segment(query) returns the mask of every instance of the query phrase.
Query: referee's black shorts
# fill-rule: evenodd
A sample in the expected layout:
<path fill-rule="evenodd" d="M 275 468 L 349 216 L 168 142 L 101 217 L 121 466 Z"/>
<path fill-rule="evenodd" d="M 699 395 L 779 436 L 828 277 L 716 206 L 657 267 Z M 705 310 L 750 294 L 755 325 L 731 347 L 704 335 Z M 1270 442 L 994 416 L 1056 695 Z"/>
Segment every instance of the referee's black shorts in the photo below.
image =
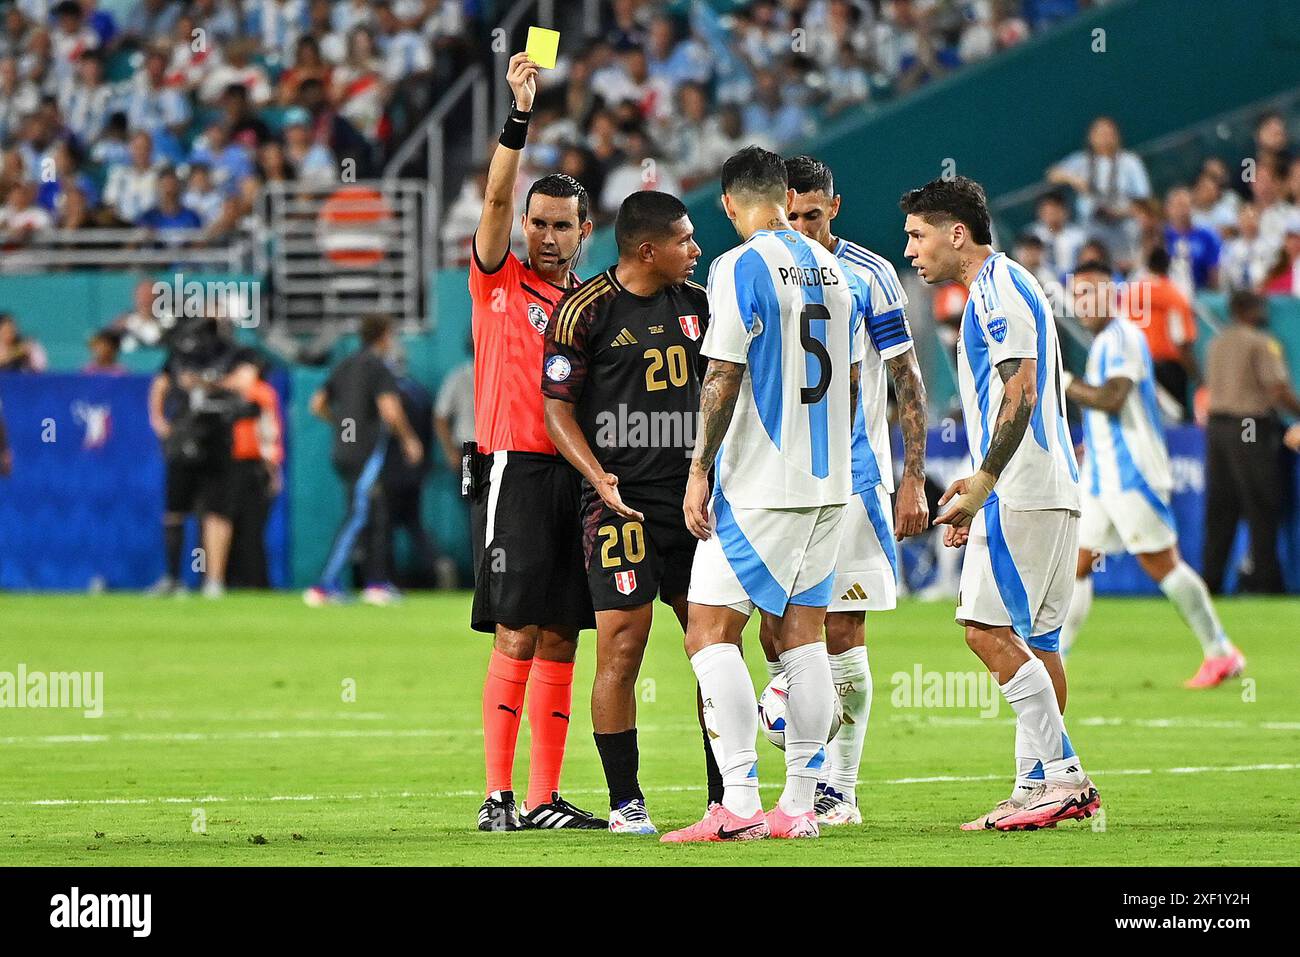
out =
<path fill-rule="evenodd" d="M 583 486 L 584 551 L 587 564 L 587 578 L 595 611 L 637 607 L 653 601 L 657 595 L 667 604 L 687 594 L 697 540 L 686 526 L 683 508 L 685 481 L 641 484 L 621 483 L 617 488 L 624 503 L 644 515 L 644 521 L 623 517 L 610 510 L 591 486 Z"/>
<path fill-rule="evenodd" d="M 580 507 L 581 476 L 562 458 L 538 453 L 499 451 L 478 457 L 476 487 L 472 505 L 475 588 L 471 625 L 476 631 L 493 632 L 498 624 L 513 628 L 531 625 L 594 628 L 595 624 L 582 555 Z"/>

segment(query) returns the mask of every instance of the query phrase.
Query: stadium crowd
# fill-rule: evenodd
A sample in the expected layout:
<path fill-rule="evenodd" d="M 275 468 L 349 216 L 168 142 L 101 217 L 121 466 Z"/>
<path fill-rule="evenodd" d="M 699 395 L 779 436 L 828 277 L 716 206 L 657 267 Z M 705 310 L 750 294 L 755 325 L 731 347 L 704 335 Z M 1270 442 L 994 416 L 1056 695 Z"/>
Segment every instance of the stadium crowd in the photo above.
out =
<path fill-rule="evenodd" d="M 689 17 L 679 11 L 683 5 L 647 0 L 615 0 L 610 6 L 611 22 L 578 53 L 561 59 L 536 103 L 530 153 L 519 177 L 519 196 L 536 177 L 558 170 L 585 184 L 594 202 L 593 218 L 599 224 L 610 222 L 624 197 L 641 188 L 681 193 L 714 176 L 725 158 L 750 143 L 780 150 L 807 138 L 815 127 L 852 107 L 860 107 L 909 91 L 966 64 L 985 59 L 1074 14 L 1089 3 L 1064 0 L 752 0 L 716 17 L 707 3 L 692 4 Z M 464 266 L 468 261 L 470 239 L 481 212 L 485 165 L 468 177 L 450 209 L 442 233 L 445 263 Z"/>
<path fill-rule="evenodd" d="M 179 244 L 211 241 L 257 223 L 260 186 L 270 180 L 334 181 L 349 159 L 359 180 L 376 173 L 440 88 L 490 50 L 488 6 L 479 0 L 140 0 L 101 5 L 97 0 L 8 0 L 0 6 L 0 247 L 11 249 L 48 230 L 141 227 Z M 621 199 L 643 183 L 672 190 L 696 185 L 739 145 L 753 141 L 781 147 L 807 136 L 812 120 L 902 92 L 1024 40 L 1029 34 L 1075 14 L 1095 0 L 756 0 L 723 3 L 612 0 L 580 52 L 562 59 L 538 113 L 535 166 L 567 170 L 588 183 L 601 221 L 608 221 Z M 478 184 L 470 175 L 443 234 L 452 263 L 463 262 Z"/>
<path fill-rule="evenodd" d="M 50 228 L 140 227 L 198 242 L 229 234 L 258 213 L 259 186 L 270 179 L 335 180 L 349 159 L 358 180 L 377 173 L 395 135 L 389 109 L 413 86 L 425 88 L 454 74 L 473 51 L 478 4 L 470 0 L 395 0 L 391 3 L 319 0 L 136 0 L 120 18 L 89 0 L 11 0 L 0 12 L 0 244 L 9 249 Z"/>
<path fill-rule="evenodd" d="M 1119 127 L 1111 117 L 1099 116 L 1090 124 L 1083 147 L 1049 168 L 1044 179 L 1052 186 L 1038 197 L 1035 222 L 1015 240 L 1024 257 L 1042 276 L 1060 281 L 1086 253 L 1102 253 L 1124 278 L 1139 278 L 1153 271 L 1167 276 L 1186 297 L 1201 291 L 1245 289 L 1266 294 L 1300 294 L 1300 160 L 1284 113 L 1270 110 L 1256 118 L 1253 146 L 1245 156 L 1206 154 L 1192 180 L 1172 183 L 1161 193 L 1154 189 L 1142 157 L 1124 147 Z M 1169 265 L 1152 270 L 1152 253 L 1163 253 Z"/>

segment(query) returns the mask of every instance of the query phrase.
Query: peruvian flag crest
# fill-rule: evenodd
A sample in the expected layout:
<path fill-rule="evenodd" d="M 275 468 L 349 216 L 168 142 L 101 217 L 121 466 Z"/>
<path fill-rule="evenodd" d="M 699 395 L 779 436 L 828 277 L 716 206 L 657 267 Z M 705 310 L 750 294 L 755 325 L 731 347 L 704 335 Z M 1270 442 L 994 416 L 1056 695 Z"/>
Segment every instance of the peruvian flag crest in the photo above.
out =
<path fill-rule="evenodd" d="M 635 571 L 629 570 L 630 571 L 616 572 L 614 576 L 615 586 L 618 592 L 625 595 L 630 595 L 636 588 L 636 580 Z"/>
<path fill-rule="evenodd" d="M 701 333 L 700 324 L 698 315 L 686 315 L 684 316 L 679 316 L 679 323 L 684 334 L 693 341 L 698 340 Z"/>

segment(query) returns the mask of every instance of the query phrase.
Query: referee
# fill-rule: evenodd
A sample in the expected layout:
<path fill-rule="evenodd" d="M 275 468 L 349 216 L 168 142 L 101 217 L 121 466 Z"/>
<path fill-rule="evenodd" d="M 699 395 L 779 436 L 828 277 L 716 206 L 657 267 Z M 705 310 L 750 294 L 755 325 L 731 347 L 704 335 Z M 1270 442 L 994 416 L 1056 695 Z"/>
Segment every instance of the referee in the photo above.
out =
<path fill-rule="evenodd" d="M 1267 321 L 1266 299 L 1248 291 L 1236 291 L 1228 300 L 1232 324 L 1209 345 L 1207 372 L 1209 419 L 1207 427 L 1206 523 L 1204 551 L 1204 578 L 1212 594 L 1222 593 L 1223 577 L 1241 516 L 1248 521 L 1253 571 L 1241 589 L 1270 594 L 1285 591 L 1277 544 L 1283 494 L 1283 476 L 1280 455 L 1284 431 L 1277 409 L 1300 417 L 1300 401 L 1290 384 L 1290 377 L 1280 344 L 1261 328 Z"/>
<path fill-rule="evenodd" d="M 507 75 L 515 100 L 489 167 L 483 212 L 473 240 L 469 280 L 472 303 L 476 448 L 467 471 L 472 508 L 475 591 L 471 626 L 495 635 L 484 688 L 483 713 L 487 795 L 478 814 L 480 831 L 512 831 L 528 828 L 606 829 L 608 822 L 571 805 L 557 794 L 571 711 L 573 666 L 579 629 L 595 627 L 581 551 L 579 475 L 558 455 L 546 429 L 540 387 L 545 336 L 555 305 L 578 281 L 569 269 L 591 229 L 586 190 L 573 178 L 555 173 L 538 179 L 528 190 L 521 222 L 528 255 L 524 262 L 510 252 L 515 186 L 534 100 L 539 67 L 522 52 L 511 58 Z M 526 687 L 532 740 L 529 783 L 522 815 L 516 808 L 511 775 Z"/>

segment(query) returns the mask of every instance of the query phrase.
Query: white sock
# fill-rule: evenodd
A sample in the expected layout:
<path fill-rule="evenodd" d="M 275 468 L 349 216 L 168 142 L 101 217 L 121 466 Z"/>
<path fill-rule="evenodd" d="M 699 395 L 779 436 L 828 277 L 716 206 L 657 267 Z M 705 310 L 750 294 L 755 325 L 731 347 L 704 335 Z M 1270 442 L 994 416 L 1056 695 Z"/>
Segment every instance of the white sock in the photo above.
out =
<path fill-rule="evenodd" d="M 770 680 L 775 678 L 783 673 L 783 666 L 780 660 L 773 661 L 764 659 Z"/>
<path fill-rule="evenodd" d="M 1017 716 L 1016 751 L 1017 773 L 1017 792 L 1023 783 L 1067 780 L 1071 783 L 1081 782 L 1084 776 L 1067 734 L 1050 677 L 1043 662 L 1033 654 L 1000 689 Z"/>
<path fill-rule="evenodd" d="M 828 656 L 824 642 L 816 641 L 782 653 L 780 657 L 789 685 L 785 731 L 787 780 L 779 804 L 785 813 L 795 815 L 812 811 L 820 771 L 825 761 L 825 744 L 832 724 L 835 690 Z"/>
<path fill-rule="evenodd" d="M 761 809 L 757 772 L 757 753 L 755 747 L 758 723 L 755 691 L 739 648 L 727 641 L 704 647 L 690 658 L 704 702 L 703 716 L 715 758 L 724 782 L 723 806 L 740 817 L 749 818 Z"/>
<path fill-rule="evenodd" d="M 837 655 L 829 656 L 832 678 L 842 706 L 843 723 L 837 735 L 828 746 L 830 769 L 826 783 L 843 795 L 849 803 L 856 803 L 855 791 L 872 700 L 873 688 L 866 647 L 854 647 Z"/>
<path fill-rule="evenodd" d="M 1078 633 L 1089 613 L 1093 602 L 1094 590 L 1092 575 L 1077 578 L 1071 600 L 1061 632 L 1059 649 L 1062 659 L 1066 656 L 1073 645 Z"/>
<path fill-rule="evenodd" d="M 1180 559 L 1177 566 L 1158 583 L 1160 588 L 1173 604 L 1195 635 L 1201 645 L 1205 656 L 1223 656 L 1230 652 L 1231 646 L 1214 609 L 1210 595 L 1204 582 L 1190 566 Z"/>
<path fill-rule="evenodd" d="M 1018 805 L 1023 805 L 1035 788 L 1045 781 L 1045 767 L 1035 759 L 1020 757 L 1029 753 L 1029 747 L 1018 719 L 1015 734 L 1015 782 L 1009 800 Z"/>

